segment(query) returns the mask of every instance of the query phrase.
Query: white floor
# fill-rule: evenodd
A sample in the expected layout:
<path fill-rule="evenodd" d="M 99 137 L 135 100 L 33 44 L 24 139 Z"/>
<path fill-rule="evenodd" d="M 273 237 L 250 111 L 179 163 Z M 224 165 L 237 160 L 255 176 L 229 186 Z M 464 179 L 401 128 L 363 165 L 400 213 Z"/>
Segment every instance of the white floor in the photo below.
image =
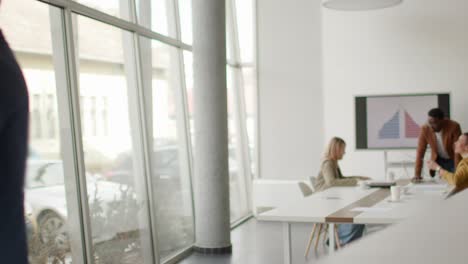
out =
<path fill-rule="evenodd" d="M 232 231 L 231 239 L 233 246 L 233 252 L 231 255 L 217 256 L 206 256 L 194 253 L 179 263 L 185 264 L 209 264 L 213 263 L 220 264 L 254 264 L 258 263 L 279 264 L 283 264 L 283 251 L 282 228 L 280 223 L 265 222 L 252 219 Z M 312 247 L 308 260 L 304 256 L 304 252 L 310 233 L 312 229 L 312 225 L 306 224 L 292 224 L 292 245 L 293 263 L 297 264 L 320 263 L 320 260 L 327 255 L 327 249 L 322 239 L 316 252 Z M 369 226 L 366 231 L 367 234 L 380 230 L 383 226 Z"/>

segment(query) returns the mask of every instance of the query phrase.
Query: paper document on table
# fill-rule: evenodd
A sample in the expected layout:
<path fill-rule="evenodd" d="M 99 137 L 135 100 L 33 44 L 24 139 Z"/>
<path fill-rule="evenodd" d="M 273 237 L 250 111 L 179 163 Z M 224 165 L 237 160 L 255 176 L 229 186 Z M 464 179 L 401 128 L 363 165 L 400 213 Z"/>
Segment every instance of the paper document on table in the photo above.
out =
<path fill-rule="evenodd" d="M 386 212 L 392 209 L 388 207 L 357 207 L 355 208 L 354 208 L 350 211 L 365 212 Z"/>

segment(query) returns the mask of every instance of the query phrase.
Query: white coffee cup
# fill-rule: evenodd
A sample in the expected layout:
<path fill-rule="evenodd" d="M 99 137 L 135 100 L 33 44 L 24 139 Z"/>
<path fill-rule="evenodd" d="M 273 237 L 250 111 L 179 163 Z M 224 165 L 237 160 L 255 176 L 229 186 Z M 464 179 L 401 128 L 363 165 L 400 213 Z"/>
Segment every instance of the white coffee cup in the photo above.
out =
<path fill-rule="evenodd" d="M 390 191 L 391 189 L 391 200 L 392 202 L 396 202 L 400 201 L 400 199 L 401 187 L 399 186 L 391 186 Z"/>

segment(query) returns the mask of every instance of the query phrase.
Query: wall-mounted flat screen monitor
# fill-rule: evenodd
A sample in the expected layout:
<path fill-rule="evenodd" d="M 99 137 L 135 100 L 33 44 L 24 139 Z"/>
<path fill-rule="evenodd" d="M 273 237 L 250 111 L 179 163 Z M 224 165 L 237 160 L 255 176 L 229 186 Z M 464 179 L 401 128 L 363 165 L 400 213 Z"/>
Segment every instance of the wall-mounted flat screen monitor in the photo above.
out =
<path fill-rule="evenodd" d="M 404 95 L 383 95 L 361 96 L 355 97 L 356 145 L 356 149 L 405 149 L 416 148 L 421 126 L 427 122 L 429 109 L 438 107 L 444 111 L 446 117 L 450 117 L 450 96 L 447 92 L 443 94 L 426 94 Z"/>

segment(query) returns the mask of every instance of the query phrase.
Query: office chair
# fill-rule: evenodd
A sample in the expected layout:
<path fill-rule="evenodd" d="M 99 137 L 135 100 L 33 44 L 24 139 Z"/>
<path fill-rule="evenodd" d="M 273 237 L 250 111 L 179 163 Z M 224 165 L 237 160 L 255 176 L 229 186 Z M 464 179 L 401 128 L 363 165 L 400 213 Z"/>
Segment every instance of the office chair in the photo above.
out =
<path fill-rule="evenodd" d="M 314 238 L 317 227 L 318 227 L 318 231 L 315 243 L 315 251 L 317 250 L 320 239 L 321 233 L 322 233 L 322 229 L 324 229 L 325 233 L 323 240 L 325 241 L 327 237 L 328 226 L 329 225 L 320 223 L 313 224 L 313 228 L 311 232 L 304 256 L 306 258 L 307 258 Z M 304 197 L 307 197 L 313 194 L 315 190 L 314 185 L 315 187 L 316 177 L 312 176 L 310 178 L 312 188 L 304 182 L 299 182 L 298 184 L 301 191 Z M 339 250 L 341 247 L 337 230 L 335 225 L 335 231 L 334 229 L 336 245 Z"/>

